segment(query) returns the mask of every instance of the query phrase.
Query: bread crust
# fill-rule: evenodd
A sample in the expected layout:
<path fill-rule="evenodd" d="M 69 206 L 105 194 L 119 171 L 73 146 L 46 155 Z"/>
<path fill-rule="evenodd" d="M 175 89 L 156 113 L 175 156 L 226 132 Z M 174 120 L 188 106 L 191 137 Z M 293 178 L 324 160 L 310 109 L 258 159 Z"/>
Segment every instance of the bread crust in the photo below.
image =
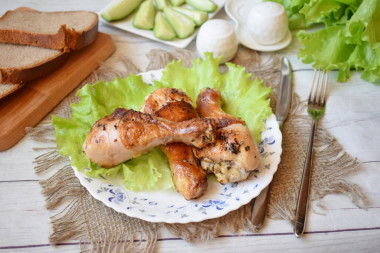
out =
<path fill-rule="evenodd" d="M 19 44 L 36 46 L 41 47 L 52 49 L 62 50 L 68 52 L 71 50 L 78 50 L 92 43 L 96 38 L 98 31 L 98 17 L 96 13 L 86 11 L 82 11 L 85 13 L 89 13 L 94 15 L 94 20 L 90 26 L 86 30 L 82 31 L 77 31 L 74 29 L 67 28 L 65 24 L 62 24 L 59 29 L 55 34 L 51 34 L 35 33 L 26 31 L 9 29 L 0 29 L 0 42 L 7 43 Z M 2 19 L 3 19 L 13 11 L 8 11 L 0 18 L 0 23 Z M 28 11 L 38 12 L 34 10 L 28 10 Z M 69 11 L 66 13 L 70 13 Z M 13 10 L 18 11 L 20 10 Z"/>
<path fill-rule="evenodd" d="M 23 84 L 49 74 L 63 65 L 66 61 L 68 59 L 69 53 L 62 52 L 61 54 L 56 57 L 52 59 L 47 59 L 43 62 L 39 62 L 34 65 L 26 67 L 20 68 L 0 68 L 0 85 L 9 83 L 16 84 Z"/>
<path fill-rule="evenodd" d="M 0 100 L 1 100 L 9 95 L 13 93 L 22 87 L 23 87 L 23 84 L 0 84 L 1 85 L 3 85 L 3 87 L 6 87 L 5 91 L 4 91 L 0 89 Z"/>

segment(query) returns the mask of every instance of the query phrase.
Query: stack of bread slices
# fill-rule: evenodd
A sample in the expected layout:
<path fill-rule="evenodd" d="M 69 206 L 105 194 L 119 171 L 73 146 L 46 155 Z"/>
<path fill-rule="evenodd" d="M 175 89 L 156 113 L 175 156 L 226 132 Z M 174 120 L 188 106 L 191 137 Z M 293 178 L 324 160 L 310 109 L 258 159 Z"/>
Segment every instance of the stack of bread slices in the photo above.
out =
<path fill-rule="evenodd" d="M 7 11 L 0 19 L 0 100 L 17 90 L 21 88 L 24 84 L 47 75 L 59 68 L 64 64 L 69 55 L 69 51 L 78 50 L 91 44 L 96 38 L 98 31 L 98 17 L 96 13 L 85 11 L 47 12 L 41 12 L 26 8 L 19 8 L 15 10 Z"/>

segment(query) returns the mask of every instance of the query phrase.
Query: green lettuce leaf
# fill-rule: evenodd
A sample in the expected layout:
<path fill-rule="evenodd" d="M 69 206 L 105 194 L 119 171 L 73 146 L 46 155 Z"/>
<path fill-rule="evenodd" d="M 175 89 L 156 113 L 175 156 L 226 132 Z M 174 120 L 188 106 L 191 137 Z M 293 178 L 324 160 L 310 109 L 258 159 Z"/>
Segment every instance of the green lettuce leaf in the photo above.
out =
<path fill-rule="evenodd" d="M 338 80 L 342 81 L 346 79 L 350 76 L 350 65 L 348 60 L 355 48 L 355 45 L 346 44 L 344 34 L 344 26 L 333 26 L 311 33 L 307 33 L 301 30 L 298 34 L 298 38 L 304 47 L 300 49 L 298 56 L 301 58 L 304 63 L 313 63 L 314 61 L 313 67 L 329 70 L 334 69 L 340 69 Z"/>
<path fill-rule="evenodd" d="M 308 24 L 310 25 L 316 23 L 323 23 L 327 26 L 345 24 L 351 17 L 355 12 L 358 8 L 362 1 L 363 0 L 312 0 L 301 8 L 300 12 L 304 14 Z"/>
<path fill-rule="evenodd" d="M 323 23 L 327 26 L 339 24 L 344 24 L 353 14 L 356 11 L 363 0 L 275 0 L 273 1 L 283 5 L 287 13 L 289 22 L 289 28 L 292 30 L 310 28 L 314 24 L 319 23 Z M 267 1 L 272 1 L 270 0 L 264 0 Z"/>
<path fill-rule="evenodd" d="M 219 65 L 220 59 L 214 59 L 211 54 L 206 54 L 206 60 L 195 59 L 191 68 L 184 67 L 181 61 L 169 63 L 163 71 L 162 78 L 151 86 L 143 82 L 141 76 L 130 75 L 129 77 L 122 79 L 117 78 L 113 81 L 109 82 L 100 81 L 93 85 L 87 84 L 75 94 L 81 98 L 80 102 L 71 105 L 72 112 L 71 119 L 67 119 L 55 116 L 51 119 L 55 129 L 55 134 L 58 151 L 62 156 L 70 156 L 72 166 L 81 171 L 89 167 L 87 175 L 91 177 L 122 177 L 126 188 L 133 190 L 159 189 L 164 190 L 173 187 L 170 170 L 167 158 L 161 150 L 157 148 L 146 154 L 108 169 L 102 168 L 88 160 L 81 150 L 86 137 L 95 121 L 111 113 L 118 107 L 128 108 L 139 110 L 144 101 L 145 97 L 158 88 L 165 87 L 173 87 L 182 89 L 195 101 L 200 89 L 204 87 L 217 88 L 221 93 L 224 100 L 223 108 L 226 112 L 239 117 L 245 120 L 256 141 L 260 140 L 261 133 L 265 126 L 265 120 L 272 112 L 267 98 L 272 89 L 263 86 L 263 82 L 256 79 L 251 80 L 251 74 L 247 73 L 243 67 L 228 63 L 228 72 L 224 74 L 219 73 Z"/>
<path fill-rule="evenodd" d="M 347 24 L 346 34 L 345 35 L 349 38 L 348 43 L 363 44 L 360 42 L 365 41 L 369 42 L 371 48 L 380 48 L 380 0 L 364 0 L 352 17 Z"/>
<path fill-rule="evenodd" d="M 329 26 L 314 32 L 308 33 L 301 31 L 297 34 L 302 46 L 298 55 L 304 63 L 313 63 L 313 68 L 332 69 L 339 69 L 338 81 L 344 81 L 350 77 L 350 69 L 355 69 L 359 71 L 363 71 L 361 78 L 370 82 L 375 82 L 380 79 L 380 61 L 379 57 L 380 41 L 380 0 L 364 0 L 350 19 L 346 24 Z"/>

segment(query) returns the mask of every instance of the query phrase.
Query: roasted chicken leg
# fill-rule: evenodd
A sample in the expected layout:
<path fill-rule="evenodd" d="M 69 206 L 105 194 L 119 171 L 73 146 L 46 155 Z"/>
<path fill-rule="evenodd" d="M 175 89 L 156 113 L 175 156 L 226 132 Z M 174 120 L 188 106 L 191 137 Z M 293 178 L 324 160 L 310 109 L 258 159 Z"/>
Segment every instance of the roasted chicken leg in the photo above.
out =
<path fill-rule="evenodd" d="M 184 198 L 188 200 L 197 198 L 203 195 L 206 190 L 208 185 L 206 172 L 202 170 L 198 162 L 194 157 L 192 150 L 192 147 L 182 143 L 171 143 L 161 146 L 161 148 L 168 158 L 174 184 L 178 192 L 184 196 Z M 148 96 L 143 106 L 142 111 L 159 117 L 178 122 L 189 120 L 197 117 L 197 115 L 190 98 L 184 93 L 176 89 L 168 88 L 161 88 L 163 89 L 158 89 Z"/>
<path fill-rule="evenodd" d="M 225 184 L 229 182 L 238 182 L 246 179 L 251 172 L 259 166 L 259 155 L 256 144 L 246 124 L 240 119 L 227 114 L 223 112 L 220 106 L 220 93 L 214 89 L 206 88 L 200 91 L 197 101 L 197 110 L 201 117 L 207 117 L 215 119 L 217 127 L 217 135 L 215 143 L 210 144 L 202 148 L 194 148 L 195 156 L 201 161 L 201 165 L 204 170 L 214 173 L 221 184 Z"/>
<path fill-rule="evenodd" d="M 99 120 L 94 124 L 83 145 L 83 151 L 90 160 L 103 167 L 108 168 L 116 165 L 125 161 L 139 156 L 149 151 L 157 146 L 173 142 L 182 142 L 197 147 L 202 147 L 210 143 L 214 142 L 215 135 L 213 127 L 213 120 L 198 118 L 182 122 L 174 122 L 137 111 L 118 108 L 110 115 Z"/>

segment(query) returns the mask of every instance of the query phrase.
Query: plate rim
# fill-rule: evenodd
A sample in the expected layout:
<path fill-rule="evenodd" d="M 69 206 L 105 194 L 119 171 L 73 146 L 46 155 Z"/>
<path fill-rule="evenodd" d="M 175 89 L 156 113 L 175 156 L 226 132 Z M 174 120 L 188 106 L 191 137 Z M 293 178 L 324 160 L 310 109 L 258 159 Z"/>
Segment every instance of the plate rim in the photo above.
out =
<path fill-rule="evenodd" d="M 260 44 L 254 40 L 254 38 L 250 36 L 250 41 L 248 42 L 245 40 L 240 42 L 243 44 L 243 45 L 252 49 L 263 52 L 270 52 L 277 51 L 283 49 L 289 45 L 292 40 L 292 35 L 290 30 L 288 29 L 287 33 L 286 34 L 283 39 L 278 42 L 274 44 L 268 45 L 264 45 Z M 241 28 L 239 29 L 243 30 L 241 33 L 244 34 L 244 30 L 247 30 L 246 29 L 246 26 L 242 26 L 245 28 Z"/>

